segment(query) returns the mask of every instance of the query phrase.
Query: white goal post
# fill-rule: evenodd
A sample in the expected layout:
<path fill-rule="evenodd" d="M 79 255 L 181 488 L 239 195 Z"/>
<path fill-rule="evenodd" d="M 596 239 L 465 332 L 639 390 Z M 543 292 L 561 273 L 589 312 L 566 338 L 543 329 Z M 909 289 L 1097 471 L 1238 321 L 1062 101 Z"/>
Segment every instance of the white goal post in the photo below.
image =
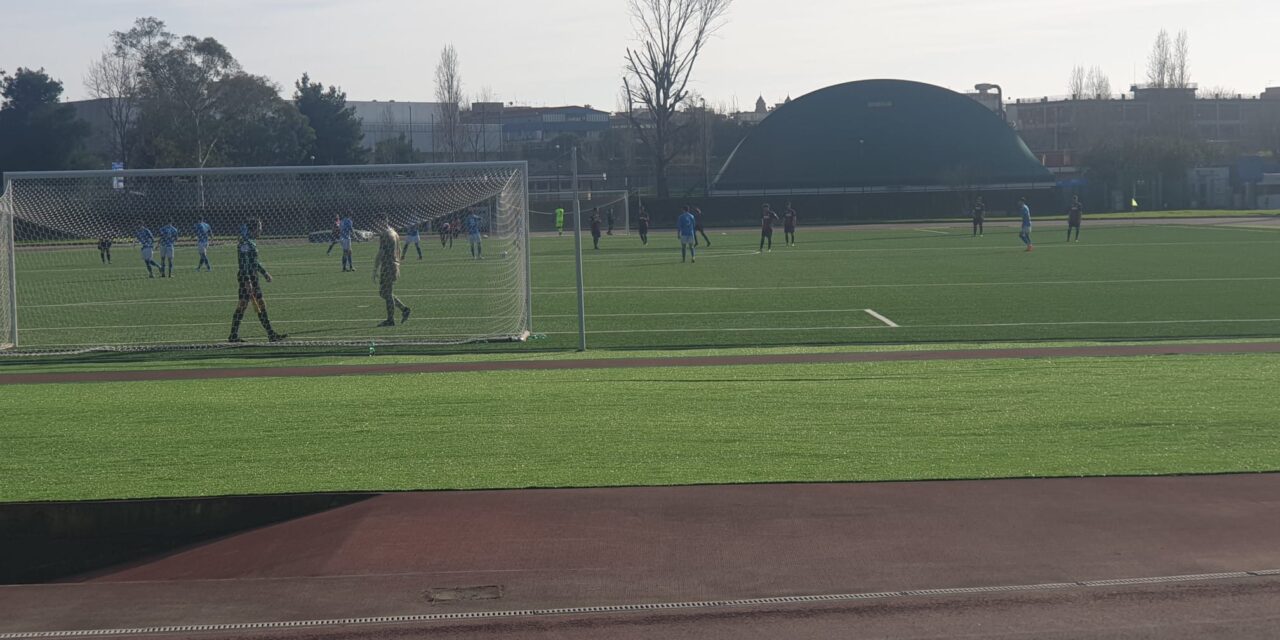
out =
<path fill-rule="evenodd" d="M 0 206 L 0 353 L 73 353 L 98 350 L 146 350 L 204 348 L 228 345 L 234 317 L 243 315 L 242 337 L 248 344 L 266 342 L 269 334 L 287 334 L 289 346 L 431 345 L 527 339 L 532 331 L 527 163 L 523 162 L 8 173 Z M 248 286 L 239 274 L 247 252 L 246 233 L 256 246 L 260 263 L 272 277 Z M 400 237 L 394 252 L 400 268 L 375 268 L 386 219 Z M 394 326 L 380 326 L 394 312 Z M 257 312 L 260 293 L 265 312 Z"/>

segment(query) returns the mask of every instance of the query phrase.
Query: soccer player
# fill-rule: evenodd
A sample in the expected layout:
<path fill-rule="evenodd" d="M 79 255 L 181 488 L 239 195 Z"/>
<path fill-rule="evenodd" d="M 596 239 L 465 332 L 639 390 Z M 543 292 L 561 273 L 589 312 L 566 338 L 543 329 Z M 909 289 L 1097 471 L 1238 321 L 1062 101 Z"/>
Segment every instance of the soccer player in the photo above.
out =
<path fill-rule="evenodd" d="M 973 236 L 980 237 L 984 235 L 985 205 L 982 197 L 978 196 L 972 208 Z"/>
<path fill-rule="evenodd" d="M 1021 225 L 1020 239 L 1022 239 L 1026 246 L 1026 251 L 1029 252 L 1033 250 L 1032 237 L 1031 239 L 1032 226 L 1031 212 L 1025 198 L 1019 198 L 1020 211 L 1022 224 Z"/>
<path fill-rule="evenodd" d="M 450 221 L 447 218 L 443 223 L 439 225 L 439 230 L 440 240 L 443 247 L 447 246 L 452 249 L 453 240 L 452 225 Z"/>
<path fill-rule="evenodd" d="M 423 260 L 423 255 L 420 243 L 421 224 L 415 222 L 409 229 L 408 238 L 404 245 L 401 255 L 401 260 L 403 260 L 407 254 L 407 250 L 410 244 L 415 246 L 419 260 Z"/>
<path fill-rule="evenodd" d="M 784 230 L 784 239 L 787 246 L 795 246 L 795 229 L 798 216 L 797 212 L 793 209 L 792 204 L 788 202 L 783 216 Z"/>
<path fill-rule="evenodd" d="M 139 228 L 135 236 L 137 241 L 141 247 L 141 255 L 147 268 L 149 278 L 154 278 L 152 267 L 160 268 L 162 278 L 163 276 L 163 267 L 153 261 L 153 250 L 155 242 L 155 237 L 148 227 L 141 221 L 139 221 Z"/>
<path fill-rule="evenodd" d="M 98 249 L 100 253 L 100 258 L 103 264 L 111 264 L 111 257 L 110 250 L 114 240 L 108 235 L 103 235 L 98 242 Z"/>
<path fill-rule="evenodd" d="M 691 210 L 695 217 L 695 231 L 701 235 L 708 249 L 711 245 L 710 241 L 705 232 L 703 225 L 703 216 L 700 208 L 693 206 Z M 697 237 L 695 234 L 695 247 L 697 243 Z"/>
<path fill-rule="evenodd" d="M 167 277 L 172 278 L 173 276 L 175 246 L 179 236 L 179 231 L 171 222 L 159 230 L 161 245 L 161 277 L 166 277 L 165 270 L 166 263 L 167 263 L 168 273 Z"/>
<path fill-rule="evenodd" d="M 601 219 L 597 208 L 593 210 L 592 216 L 590 221 L 591 225 L 591 232 L 593 240 L 594 249 L 599 250 L 599 243 L 601 236 Z"/>
<path fill-rule="evenodd" d="M 687 204 L 682 213 L 678 218 L 677 223 L 677 231 L 681 246 L 682 256 L 682 263 L 685 262 L 686 249 L 691 262 L 696 262 L 696 240 L 695 236 L 696 224 L 696 219 Z"/>
<path fill-rule="evenodd" d="M 557 208 L 555 211 L 555 225 L 559 236 L 563 236 L 563 231 L 565 219 L 565 208 Z"/>
<path fill-rule="evenodd" d="M 288 335 L 276 333 L 272 328 L 258 278 L 261 274 L 269 284 L 273 278 L 260 262 L 255 239 L 261 234 L 262 226 L 261 220 L 255 218 L 248 221 L 240 227 L 240 238 L 237 248 L 237 263 L 238 303 L 233 316 L 229 343 L 241 343 L 245 342 L 239 336 L 239 329 L 246 307 L 252 302 L 270 342 L 279 342 L 285 339 Z"/>
<path fill-rule="evenodd" d="M 612 236 L 615 224 L 615 215 L 612 207 L 610 207 L 606 214 L 607 220 L 607 235 Z"/>
<path fill-rule="evenodd" d="M 331 239 L 331 243 L 326 251 L 326 255 L 331 255 L 332 248 L 339 243 L 340 236 L 341 218 L 336 213 L 333 223 Z"/>
<path fill-rule="evenodd" d="M 639 235 L 643 245 L 647 245 L 648 241 L 648 236 L 650 221 L 649 215 L 645 209 L 642 206 L 639 211 L 638 224 Z"/>
<path fill-rule="evenodd" d="M 348 214 L 340 221 L 339 234 L 339 238 L 343 251 L 342 259 L 343 265 L 343 272 L 352 272 L 356 271 L 353 261 L 353 254 L 351 246 L 354 232 L 354 221 L 349 211 Z"/>
<path fill-rule="evenodd" d="M 1082 204 L 1080 203 L 1079 196 L 1073 196 L 1073 200 L 1070 206 L 1068 214 L 1068 222 L 1067 241 L 1070 242 L 1072 229 L 1075 231 L 1075 242 L 1079 243 L 1079 236 L 1082 217 Z"/>
<path fill-rule="evenodd" d="M 474 259 L 483 260 L 481 241 L 481 218 L 473 211 L 465 218 L 465 225 L 468 230 L 471 253 Z"/>
<path fill-rule="evenodd" d="M 767 203 L 763 205 L 761 235 L 760 247 L 757 253 L 762 253 L 765 251 L 766 241 L 768 244 L 768 251 L 771 252 L 773 229 L 773 225 L 780 220 L 776 213 L 771 208 Z"/>
<path fill-rule="evenodd" d="M 401 324 L 407 322 L 412 311 L 394 295 L 394 284 L 398 278 L 400 264 L 397 258 L 397 250 L 399 239 L 397 232 L 392 228 L 389 217 L 384 214 L 381 221 L 381 229 L 379 233 L 379 247 L 373 266 L 373 281 L 379 284 L 379 295 L 386 301 L 386 320 L 377 326 L 382 327 L 395 327 L 394 312 L 397 308 L 401 311 Z"/>
<path fill-rule="evenodd" d="M 199 272 L 202 265 L 209 271 L 213 270 L 207 255 L 208 248 L 211 237 L 211 226 L 202 218 L 195 226 L 194 232 L 197 240 L 197 244 L 200 260 L 195 271 Z"/>

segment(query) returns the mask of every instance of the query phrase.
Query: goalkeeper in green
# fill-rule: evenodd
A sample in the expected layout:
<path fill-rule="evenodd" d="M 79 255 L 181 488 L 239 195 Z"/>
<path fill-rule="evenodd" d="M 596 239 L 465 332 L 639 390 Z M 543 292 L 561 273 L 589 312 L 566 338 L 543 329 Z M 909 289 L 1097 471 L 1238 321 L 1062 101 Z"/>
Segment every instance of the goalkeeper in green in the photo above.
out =
<path fill-rule="evenodd" d="M 286 339 L 287 335 L 276 333 L 271 326 L 258 277 L 262 275 L 268 283 L 272 282 L 272 277 L 259 261 L 255 239 L 260 235 L 262 228 L 261 219 L 252 219 L 241 225 L 240 232 L 241 236 L 237 247 L 238 261 L 237 279 L 239 290 L 238 304 L 233 316 L 231 331 L 228 342 L 233 343 L 241 343 L 245 342 L 239 336 L 239 329 L 246 308 L 252 302 L 270 342 L 278 342 Z"/>
<path fill-rule="evenodd" d="M 399 236 L 392 226 L 388 215 L 381 217 L 381 229 L 379 233 L 379 248 L 373 266 L 373 281 L 379 284 L 380 297 L 384 298 L 386 305 L 386 320 L 377 326 L 384 327 L 395 327 L 394 312 L 397 308 L 401 311 L 401 325 L 407 321 L 412 311 L 394 295 L 394 285 L 400 273 L 399 252 Z"/>

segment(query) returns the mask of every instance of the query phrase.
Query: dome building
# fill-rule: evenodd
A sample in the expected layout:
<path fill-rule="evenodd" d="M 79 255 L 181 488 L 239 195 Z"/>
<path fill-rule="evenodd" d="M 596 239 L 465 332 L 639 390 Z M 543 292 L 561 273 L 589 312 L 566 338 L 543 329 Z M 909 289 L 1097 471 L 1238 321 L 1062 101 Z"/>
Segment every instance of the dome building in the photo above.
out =
<path fill-rule="evenodd" d="M 970 98 L 941 87 L 903 80 L 867 80 L 835 85 L 795 99 L 773 110 L 736 148 L 715 180 L 712 196 L 726 196 L 947 193 L 1025 192 L 1052 189 L 1056 180 L 1001 117 Z"/>

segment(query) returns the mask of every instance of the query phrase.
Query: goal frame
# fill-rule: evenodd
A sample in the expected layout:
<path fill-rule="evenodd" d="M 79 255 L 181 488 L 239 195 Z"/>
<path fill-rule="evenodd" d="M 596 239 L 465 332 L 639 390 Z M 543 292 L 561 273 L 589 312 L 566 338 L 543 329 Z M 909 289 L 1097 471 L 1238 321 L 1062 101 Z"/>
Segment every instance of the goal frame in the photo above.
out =
<path fill-rule="evenodd" d="M 7 336 L 0 336 L 0 354 L 17 352 L 20 346 L 18 317 L 16 220 L 19 215 L 14 188 L 25 180 L 56 179 L 107 179 L 137 177 L 186 177 L 252 175 L 297 175 L 379 173 L 407 171 L 462 169 L 512 169 L 519 170 L 523 195 L 523 211 L 517 232 L 523 255 L 524 282 L 522 287 L 524 296 L 523 317 L 526 338 L 534 334 L 531 266 L 529 169 L 527 161 L 473 162 L 300 166 L 129 169 L 74 170 L 6 172 L 3 178 L 4 189 L 0 196 L 0 232 L 6 236 L 0 244 L 0 250 L 7 254 L 2 259 L 7 271 L 3 280 L 8 289 L 6 315 L 9 323 Z"/>
<path fill-rule="evenodd" d="M 630 190 L 621 189 L 611 190 L 592 189 L 592 190 L 575 192 L 571 191 L 537 192 L 529 193 L 529 201 L 533 202 L 545 199 L 554 199 L 572 202 L 576 195 L 583 209 L 589 206 L 595 201 L 606 199 L 598 196 L 617 196 L 616 200 L 609 200 L 607 204 L 622 203 L 623 209 L 623 219 L 622 232 L 614 235 L 631 236 L 630 217 L 630 200 L 633 194 Z M 551 212 L 535 211 L 531 206 L 528 213 L 532 214 L 546 215 Z M 581 197 L 588 194 L 594 197 L 590 199 Z"/>

